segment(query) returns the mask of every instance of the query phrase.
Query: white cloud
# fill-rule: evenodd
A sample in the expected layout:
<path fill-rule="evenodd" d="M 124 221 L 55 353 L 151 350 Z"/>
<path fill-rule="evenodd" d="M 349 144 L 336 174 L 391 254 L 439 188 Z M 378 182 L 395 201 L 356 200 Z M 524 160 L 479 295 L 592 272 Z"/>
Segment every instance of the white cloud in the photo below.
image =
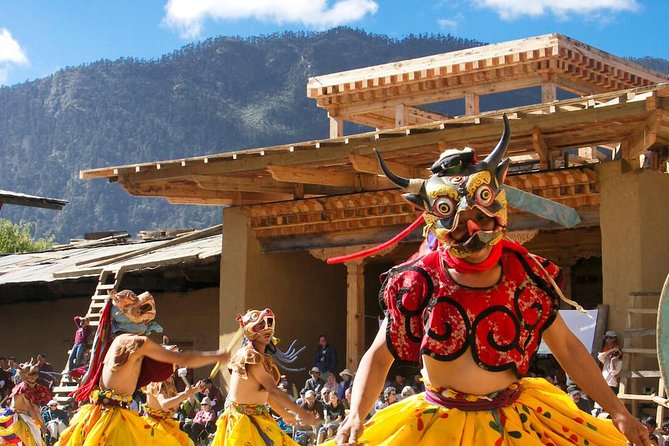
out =
<path fill-rule="evenodd" d="M 9 79 L 9 72 L 7 68 L 4 68 L 0 66 L 0 85 L 4 85 L 8 83 Z"/>
<path fill-rule="evenodd" d="M 558 1 L 552 0 L 535 0 L 529 1 L 507 0 L 477 0 L 476 5 L 494 10 L 499 14 L 502 19 L 514 19 L 524 15 L 535 17 L 547 14 L 552 14 L 558 17 L 565 17 L 571 14 L 582 15 L 598 14 L 607 11 L 611 12 L 634 11 L 639 10 L 639 3 L 635 0 L 562 0 Z"/>
<path fill-rule="evenodd" d="M 5 28 L 0 28 L 0 63 L 12 63 L 20 65 L 28 65 L 28 59 L 18 43 L 12 36 L 10 32 Z"/>
<path fill-rule="evenodd" d="M 457 13 L 456 15 L 450 18 L 443 18 L 437 19 L 437 23 L 440 29 L 450 31 L 457 31 L 459 23 L 461 23 L 464 18 L 463 14 Z"/>
<path fill-rule="evenodd" d="M 203 23 L 206 19 L 221 20 L 238 20 L 252 18 L 263 21 L 279 23 L 298 23 L 310 27 L 320 29 L 347 24 L 359 20 L 368 14 L 374 14 L 378 9 L 378 4 L 373 0 L 335 0 L 332 6 L 328 5 L 328 0 L 245 0 L 241 1 L 227 0 L 169 0 L 165 7 L 166 15 L 163 22 L 173 28 L 177 29 L 183 38 L 193 38 L 199 36 L 202 30 Z"/>

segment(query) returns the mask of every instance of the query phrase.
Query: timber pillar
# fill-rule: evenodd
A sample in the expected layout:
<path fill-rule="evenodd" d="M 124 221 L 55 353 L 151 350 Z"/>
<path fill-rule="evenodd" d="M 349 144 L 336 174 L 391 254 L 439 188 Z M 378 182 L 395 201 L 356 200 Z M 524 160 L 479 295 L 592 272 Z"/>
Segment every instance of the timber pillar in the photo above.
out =
<path fill-rule="evenodd" d="M 610 305 L 608 327 L 621 333 L 625 328 L 628 309 L 629 292 L 659 292 L 669 271 L 669 225 L 669 175 L 649 169 L 631 169 L 625 161 L 619 161 L 597 165 L 601 203 L 600 208 L 600 218 L 602 245 L 603 302 Z"/>

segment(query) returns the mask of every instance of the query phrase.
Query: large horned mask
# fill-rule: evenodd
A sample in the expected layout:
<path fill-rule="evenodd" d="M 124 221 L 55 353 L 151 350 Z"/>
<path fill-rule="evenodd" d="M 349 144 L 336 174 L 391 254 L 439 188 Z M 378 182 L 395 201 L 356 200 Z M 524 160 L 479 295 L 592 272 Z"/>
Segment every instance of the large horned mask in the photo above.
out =
<path fill-rule="evenodd" d="M 431 168 L 432 174 L 428 179 L 406 179 L 394 174 L 386 165 L 378 152 L 376 154 L 382 169 L 389 180 L 408 191 L 402 196 L 415 206 L 426 211 L 424 217 L 428 230 L 432 232 L 443 246 L 455 257 L 465 257 L 470 253 L 498 243 L 505 236 L 507 224 L 507 203 L 505 193 L 502 187 L 508 168 L 509 159 L 503 159 L 509 142 L 510 128 L 508 118 L 504 115 L 504 131 L 497 145 L 483 161 L 478 161 L 472 148 L 466 148 L 462 150 L 450 149 L 444 152 Z M 466 239 L 456 240 L 451 237 L 451 233 L 458 227 L 461 215 L 464 211 L 478 209 L 496 222 L 492 230 L 472 230 Z"/>

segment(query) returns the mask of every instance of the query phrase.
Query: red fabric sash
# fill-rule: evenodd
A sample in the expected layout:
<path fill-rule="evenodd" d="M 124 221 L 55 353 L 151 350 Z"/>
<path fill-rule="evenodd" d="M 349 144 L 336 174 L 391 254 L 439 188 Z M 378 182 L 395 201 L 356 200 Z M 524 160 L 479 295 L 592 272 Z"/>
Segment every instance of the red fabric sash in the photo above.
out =
<path fill-rule="evenodd" d="M 489 399 L 485 397 L 475 401 L 463 399 L 445 397 L 426 388 L 425 397 L 426 401 L 450 409 L 457 409 L 463 411 L 485 411 L 498 409 L 509 406 L 515 402 L 521 394 L 521 390 L 520 386 L 511 386 Z"/>
<path fill-rule="evenodd" d="M 483 262 L 475 264 L 468 262 L 464 259 L 453 257 L 446 249 L 444 252 L 443 258 L 448 267 L 455 269 L 458 273 L 468 274 L 485 271 L 493 267 L 499 262 L 503 248 L 509 249 L 522 254 L 527 254 L 527 250 L 519 244 L 505 239 L 493 246 L 493 247 L 489 255 Z"/>

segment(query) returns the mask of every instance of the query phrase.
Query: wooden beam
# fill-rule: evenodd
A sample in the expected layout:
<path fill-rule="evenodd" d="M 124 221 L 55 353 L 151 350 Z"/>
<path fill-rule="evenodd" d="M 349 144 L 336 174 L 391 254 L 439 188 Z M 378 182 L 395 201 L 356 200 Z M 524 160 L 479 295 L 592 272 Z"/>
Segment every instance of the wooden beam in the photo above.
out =
<path fill-rule="evenodd" d="M 632 132 L 627 140 L 626 154 L 624 151 L 622 156 L 634 165 L 638 165 L 638 158 L 640 154 L 653 146 L 657 140 L 657 133 L 662 121 L 663 113 L 663 109 L 657 109 L 651 113 L 645 121 L 636 130 Z"/>
<path fill-rule="evenodd" d="M 464 96 L 465 102 L 465 116 L 472 116 L 480 114 L 480 103 L 479 98 L 481 97 L 477 94 L 472 92 L 465 92 Z"/>
<path fill-rule="evenodd" d="M 184 177 L 184 179 L 196 182 L 201 188 L 210 190 L 248 192 L 293 194 L 302 198 L 306 195 L 330 195 L 354 192 L 354 187 L 346 188 L 318 185 L 306 185 L 300 184 L 300 189 L 296 189 L 295 184 L 290 184 L 277 181 L 272 178 L 267 176 L 244 177 L 207 175 L 192 175 Z"/>
<path fill-rule="evenodd" d="M 350 154 L 349 158 L 355 171 L 363 173 L 378 175 L 383 175 L 383 172 L 380 167 L 376 158 L 372 157 Z M 397 162 L 384 160 L 385 164 L 396 174 L 406 178 L 425 178 L 428 172 L 427 169 L 420 169 Z"/>
<path fill-rule="evenodd" d="M 557 86 L 555 82 L 548 81 L 550 82 L 542 82 L 541 87 L 541 99 L 542 103 L 549 103 L 553 102 L 557 100 Z"/>
<path fill-rule="evenodd" d="M 344 136 L 344 118 L 340 115 L 333 115 L 328 112 L 329 124 L 329 130 L 330 138 L 338 138 Z"/>
<path fill-rule="evenodd" d="M 410 125 L 409 118 L 409 107 L 402 103 L 395 105 L 395 127 L 404 127 Z"/>
<path fill-rule="evenodd" d="M 546 143 L 539 128 L 533 128 L 532 131 L 532 145 L 534 149 L 539 156 L 540 162 L 540 169 L 545 170 L 549 168 L 548 148 Z"/>
<path fill-rule="evenodd" d="M 355 187 L 357 180 L 356 175 L 352 173 L 344 172 L 324 171 L 323 169 L 309 168 L 294 166 L 268 165 L 267 169 L 275 180 L 283 182 L 296 183 L 316 184 L 340 187 Z"/>
<path fill-rule="evenodd" d="M 364 353 L 365 343 L 365 289 L 364 266 L 362 261 L 346 262 L 347 272 L 347 303 L 346 326 L 346 367 L 352 370 L 356 370 Z"/>
<path fill-rule="evenodd" d="M 174 182 L 167 182 L 159 181 L 155 182 L 122 183 L 122 185 L 130 195 L 160 197 L 172 199 L 178 199 L 191 198 L 195 201 L 200 200 L 204 202 L 208 200 L 220 200 L 226 202 L 233 200 L 241 195 L 245 201 L 276 201 L 289 200 L 293 199 L 293 194 L 224 191 L 212 190 L 200 188 L 196 183 L 184 181 Z"/>

